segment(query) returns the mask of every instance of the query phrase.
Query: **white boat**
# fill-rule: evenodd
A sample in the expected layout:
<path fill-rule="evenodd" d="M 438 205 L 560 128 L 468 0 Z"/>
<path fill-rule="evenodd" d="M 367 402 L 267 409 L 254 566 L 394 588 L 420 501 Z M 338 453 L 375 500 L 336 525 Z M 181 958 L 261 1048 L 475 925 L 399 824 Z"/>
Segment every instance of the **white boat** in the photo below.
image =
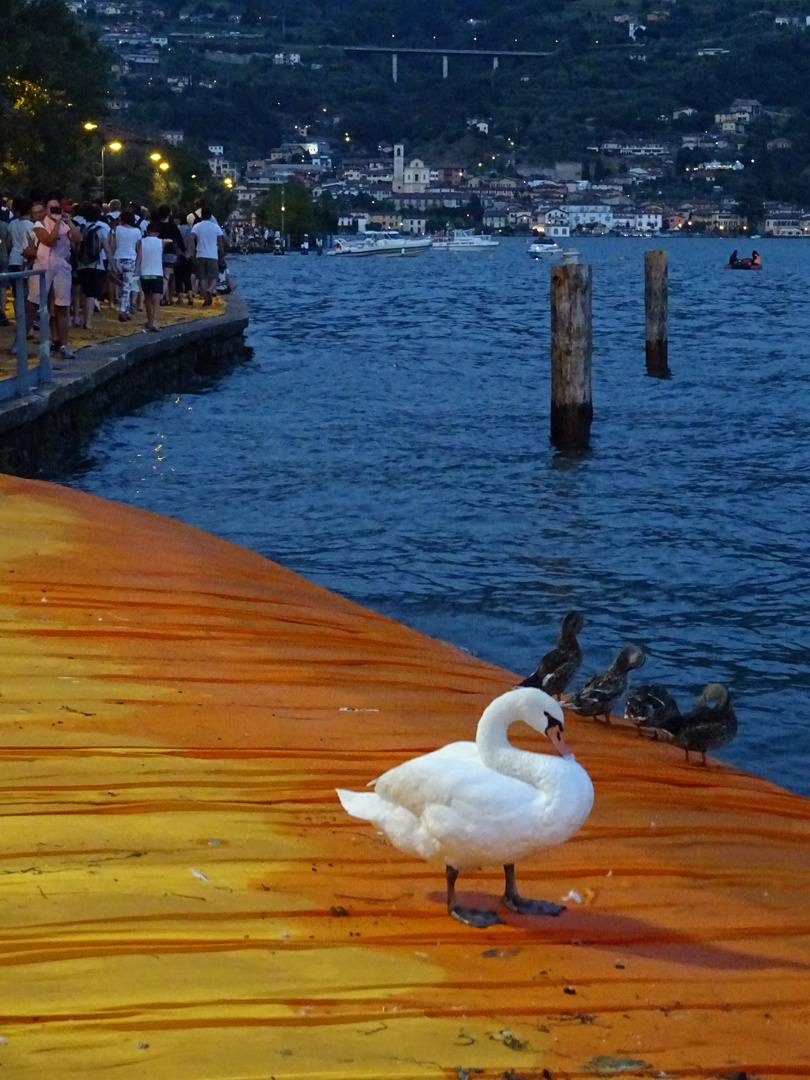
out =
<path fill-rule="evenodd" d="M 405 235 L 392 231 L 368 232 L 355 237 L 336 237 L 333 248 L 327 254 L 346 257 L 393 256 L 418 255 L 432 246 L 431 237 Z"/>
<path fill-rule="evenodd" d="M 473 229 L 454 229 L 442 234 L 433 235 L 433 246 L 437 250 L 460 251 L 490 249 L 499 246 L 499 242 L 490 236 L 482 234 L 475 234 Z"/>
<path fill-rule="evenodd" d="M 562 250 L 554 240 L 537 238 L 528 248 L 528 254 L 533 258 L 548 258 L 562 255 Z"/>

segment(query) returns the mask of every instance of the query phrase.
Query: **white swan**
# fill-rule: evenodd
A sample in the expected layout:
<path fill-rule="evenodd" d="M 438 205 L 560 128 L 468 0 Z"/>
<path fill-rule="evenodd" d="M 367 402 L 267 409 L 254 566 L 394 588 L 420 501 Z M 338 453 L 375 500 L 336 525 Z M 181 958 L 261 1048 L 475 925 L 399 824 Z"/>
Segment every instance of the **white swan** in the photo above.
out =
<path fill-rule="evenodd" d="M 459 871 L 493 863 L 505 866 L 505 905 L 522 914 L 558 915 L 565 909 L 560 905 L 520 898 L 515 884 L 514 863 L 537 851 L 563 843 L 581 827 L 593 806 L 593 788 L 590 778 L 566 747 L 562 737 L 564 717 L 561 706 L 543 691 L 535 688 L 517 688 L 495 699 L 484 711 L 477 727 L 476 742 L 456 742 L 397 766 L 374 781 L 375 793 L 336 789 L 342 805 L 350 815 L 376 823 L 399 850 L 428 859 L 441 859 L 446 866 L 448 912 L 459 921 L 480 928 L 503 922 L 494 911 L 464 908 L 455 901 L 455 883 Z M 520 718 L 548 738 L 560 756 L 523 751 L 513 746 L 506 737 L 509 726 Z"/>

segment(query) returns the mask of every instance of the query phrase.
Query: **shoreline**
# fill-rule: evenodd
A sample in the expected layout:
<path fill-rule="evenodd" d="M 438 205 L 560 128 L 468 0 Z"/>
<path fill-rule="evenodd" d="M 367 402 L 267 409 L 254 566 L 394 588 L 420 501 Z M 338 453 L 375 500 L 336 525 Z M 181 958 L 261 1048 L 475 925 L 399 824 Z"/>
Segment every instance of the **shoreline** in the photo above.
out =
<path fill-rule="evenodd" d="M 96 427 L 107 418 L 198 380 L 209 380 L 231 369 L 251 354 L 243 339 L 249 320 L 246 304 L 234 293 L 207 314 L 199 313 L 170 325 L 163 327 L 160 334 L 145 334 L 136 323 L 127 324 L 126 334 L 77 349 L 75 359 L 53 362 L 53 381 L 0 403 L 0 471 L 26 477 L 57 473 L 74 460 Z"/>

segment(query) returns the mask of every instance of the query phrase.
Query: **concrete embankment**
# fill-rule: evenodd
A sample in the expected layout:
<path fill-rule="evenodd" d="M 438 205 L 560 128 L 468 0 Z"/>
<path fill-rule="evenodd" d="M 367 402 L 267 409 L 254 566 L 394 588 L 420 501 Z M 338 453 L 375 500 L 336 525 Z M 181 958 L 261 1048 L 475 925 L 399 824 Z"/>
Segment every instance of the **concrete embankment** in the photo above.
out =
<path fill-rule="evenodd" d="M 0 403 L 0 470 L 22 476 L 34 476 L 44 472 L 57 472 L 71 460 L 101 420 L 200 379 L 208 380 L 240 362 L 248 354 L 242 338 L 248 323 L 248 309 L 238 296 L 230 296 L 221 315 L 164 326 L 159 334 L 139 332 L 79 349 L 74 360 L 55 361 L 53 383 Z"/>
<path fill-rule="evenodd" d="M 396 852 L 373 828 L 343 814 L 334 786 L 358 789 L 399 760 L 473 734 L 480 711 L 516 677 L 343 599 L 250 552 L 174 521 L 40 482 L 0 477 L 0 784 L 4 799 L 0 853 L 3 986 L 0 1067 L 16 1080 L 80 1080 L 111 1075 L 179 1080 L 356 1080 L 621 1075 L 807 1077 L 810 1065 L 810 802 L 730 767 L 686 765 L 678 749 L 647 742 L 623 727 L 567 717 L 566 739 L 595 782 L 593 814 L 575 839 L 518 867 L 523 893 L 568 903 L 560 919 L 523 918 L 502 910 L 506 925 L 476 931 L 447 917 L 442 869 Z M 503 874 L 494 870 L 460 878 L 462 902 L 498 904 Z"/>

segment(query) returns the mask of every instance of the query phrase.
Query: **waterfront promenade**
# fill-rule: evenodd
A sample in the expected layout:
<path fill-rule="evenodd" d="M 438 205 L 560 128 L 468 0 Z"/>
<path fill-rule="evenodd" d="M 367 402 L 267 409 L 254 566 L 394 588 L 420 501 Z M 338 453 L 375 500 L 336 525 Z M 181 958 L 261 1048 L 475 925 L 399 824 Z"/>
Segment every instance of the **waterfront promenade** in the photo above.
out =
<path fill-rule="evenodd" d="M 145 334 L 145 314 L 136 311 L 131 321 L 122 323 L 118 319 L 118 310 L 104 303 L 97 313 L 91 330 L 71 326 L 70 346 L 77 355 L 84 349 L 121 338 Z M 198 299 L 192 308 L 185 304 L 159 308 L 158 321 L 162 332 L 178 326 L 186 326 L 194 320 L 214 318 L 223 313 L 227 302 L 218 295 L 210 307 L 205 308 Z M 10 325 L 0 328 L 0 379 L 8 378 L 16 373 L 17 360 L 12 348 L 14 344 L 15 325 L 12 320 Z M 75 362 L 54 357 L 52 365 L 57 373 L 69 374 Z M 29 341 L 29 366 L 37 363 L 38 341 Z M 13 308 L 10 298 L 12 292 L 10 288 L 6 311 L 9 320 L 13 319 Z"/>
<path fill-rule="evenodd" d="M 558 921 L 503 915 L 509 924 L 478 931 L 451 921 L 444 908 L 442 870 L 396 852 L 372 827 L 344 815 L 333 787 L 360 788 L 390 765 L 454 739 L 471 737 L 480 711 L 516 677 L 355 605 L 242 548 L 171 520 L 50 485 L 0 475 L 0 783 L 4 796 L 0 858 L 4 1003 L 0 1031 L 0 1067 L 16 1080 L 65 1080 L 107 1076 L 211 1080 L 556 1077 L 600 1075 L 801 1077 L 810 1074 L 810 802 L 727 766 L 685 766 L 681 751 L 639 739 L 633 730 L 568 717 L 565 738 L 595 781 L 596 803 L 590 820 L 570 843 L 519 867 L 524 894 L 568 902 Z M 463 900 L 491 900 L 502 888 L 500 871 L 463 876 Z"/>

